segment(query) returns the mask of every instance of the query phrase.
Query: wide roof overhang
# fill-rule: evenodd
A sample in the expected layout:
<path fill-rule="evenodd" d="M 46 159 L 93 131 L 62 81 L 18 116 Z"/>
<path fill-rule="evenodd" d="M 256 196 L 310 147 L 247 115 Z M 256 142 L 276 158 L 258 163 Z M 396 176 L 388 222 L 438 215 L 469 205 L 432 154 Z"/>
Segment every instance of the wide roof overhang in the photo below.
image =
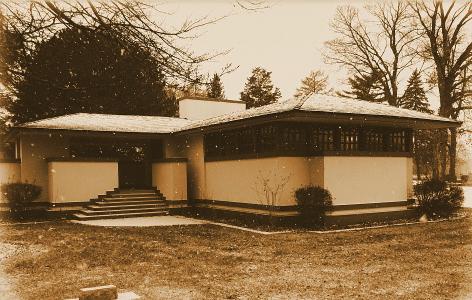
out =
<path fill-rule="evenodd" d="M 300 123 L 307 123 L 331 126 L 350 126 L 373 127 L 392 127 L 418 129 L 433 129 L 456 128 L 461 126 L 461 122 L 452 120 L 448 122 L 444 121 L 430 120 L 389 116 L 382 116 L 366 115 L 343 113 L 319 112 L 298 111 L 288 111 L 266 115 L 223 123 L 212 124 L 195 128 L 181 130 L 174 134 L 181 135 L 198 133 L 215 132 L 223 130 L 241 128 L 271 123 L 293 122 Z"/>
<path fill-rule="evenodd" d="M 460 126 L 462 122 L 451 120 L 450 122 L 389 116 L 380 116 L 339 113 L 296 111 L 286 111 L 227 122 L 170 132 L 137 132 L 88 130 L 72 129 L 48 128 L 18 127 L 14 127 L 11 137 L 24 134 L 47 135 L 52 133 L 66 136 L 75 137 L 117 138 L 124 139 L 161 139 L 167 136 L 174 135 L 183 135 L 200 133 L 215 132 L 223 130 L 242 128 L 271 123 L 293 122 L 302 123 L 307 123 L 332 126 L 351 126 L 374 127 L 392 127 L 418 129 L 430 129 L 455 128 Z"/>
<path fill-rule="evenodd" d="M 230 128 L 242 128 L 260 124 L 278 122 L 294 122 L 336 126 L 394 127 L 418 129 L 430 129 L 453 128 L 461 126 L 462 122 L 438 116 L 382 104 L 333 96 L 316 94 L 305 99 L 293 99 L 282 101 L 259 107 L 239 111 L 202 120 L 189 120 L 180 118 L 152 116 L 116 115 L 80 113 L 50 118 L 27 123 L 17 126 L 16 130 L 25 134 L 57 133 L 78 136 L 99 137 L 142 138 L 160 138 L 171 135 L 181 135 L 217 131 Z"/>
<path fill-rule="evenodd" d="M 89 138 L 119 139 L 144 139 L 148 140 L 157 139 L 161 139 L 165 137 L 170 135 L 170 133 L 150 133 L 128 132 L 107 131 L 85 130 L 62 129 L 38 128 L 27 128 L 15 127 L 10 134 L 10 139 L 13 139 L 18 136 L 27 135 L 52 135 L 50 134 L 58 135 L 66 137 Z"/>

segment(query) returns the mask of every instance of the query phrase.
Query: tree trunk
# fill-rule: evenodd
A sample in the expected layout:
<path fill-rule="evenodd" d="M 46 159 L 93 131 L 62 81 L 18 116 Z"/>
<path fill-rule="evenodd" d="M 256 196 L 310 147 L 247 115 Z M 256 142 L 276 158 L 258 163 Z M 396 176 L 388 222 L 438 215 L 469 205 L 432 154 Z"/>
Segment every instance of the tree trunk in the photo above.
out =
<path fill-rule="evenodd" d="M 439 130 L 435 130 L 431 132 L 433 137 L 432 144 L 432 167 L 431 165 L 432 171 L 432 179 L 439 179 L 439 150 L 440 138 L 440 134 Z"/>
<path fill-rule="evenodd" d="M 447 158 L 448 138 L 448 134 L 447 129 L 441 129 L 440 132 L 440 141 L 439 145 L 440 161 L 440 175 L 439 179 L 444 180 L 446 179 L 447 171 Z"/>
<path fill-rule="evenodd" d="M 448 173 L 449 180 L 454 182 L 457 180 L 456 173 L 456 158 L 457 152 L 456 154 L 457 148 L 457 133 L 456 128 L 450 128 L 450 133 L 451 139 L 449 151 L 449 175 Z"/>
<path fill-rule="evenodd" d="M 421 163 L 419 159 L 417 157 L 416 162 L 416 166 L 417 180 L 421 180 Z"/>

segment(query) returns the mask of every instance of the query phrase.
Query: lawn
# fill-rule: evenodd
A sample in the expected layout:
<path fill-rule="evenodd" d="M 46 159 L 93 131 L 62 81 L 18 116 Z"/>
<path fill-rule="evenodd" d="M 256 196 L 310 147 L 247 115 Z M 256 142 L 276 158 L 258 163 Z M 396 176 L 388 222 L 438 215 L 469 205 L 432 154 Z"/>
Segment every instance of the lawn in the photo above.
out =
<path fill-rule="evenodd" d="M 94 227 L 64 222 L 57 222 L 28 225 L 2 226 L 2 244 L 16 247 L 16 252 L 4 261 L 5 271 L 12 280 L 14 288 L 22 299 L 62 299 L 75 296 L 80 287 L 114 284 L 122 291 L 133 291 L 147 299 L 353 299 L 423 299 L 468 298 L 472 293 L 472 216 L 463 219 L 445 222 L 327 234 L 299 233 L 264 235 L 210 225 L 195 225 L 178 227 L 116 228 Z"/>

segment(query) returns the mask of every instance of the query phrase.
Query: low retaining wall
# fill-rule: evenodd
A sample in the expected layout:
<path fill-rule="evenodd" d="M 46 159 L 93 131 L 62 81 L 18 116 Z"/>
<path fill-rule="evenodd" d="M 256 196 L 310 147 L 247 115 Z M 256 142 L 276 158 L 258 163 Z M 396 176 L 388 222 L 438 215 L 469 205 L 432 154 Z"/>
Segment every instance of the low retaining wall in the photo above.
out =
<path fill-rule="evenodd" d="M 48 163 L 49 191 L 49 201 L 53 203 L 84 202 L 95 198 L 99 195 L 118 187 L 118 163 L 113 161 L 52 161 Z"/>
<path fill-rule="evenodd" d="M 21 180 L 21 166 L 20 161 L 14 160 L 0 160 L 0 185 L 8 183 L 17 182 Z M 0 203 L 5 203 L 6 201 L 2 193 L 0 193 Z"/>
<path fill-rule="evenodd" d="M 152 185 L 158 188 L 165 197 L 170 201 L 169 205 L 172 205 L 172 200 L 176 203 L 181 203 L 182 200 L 187 200 L 187 163 L 186 159 L 176 158 L 174 159 L 168 159 L 154 162 L 152 165 Z"/>
<path fill-rule="evenodd" d="M 203 200 L 209 200 L 260 205 L 293 206 L 297 204 L 293 193 L 299 188 L 310 184 L 323 187 L 329 190 L 333 197 L 333 205 L 348 205 L 405 201 L 409 198 L 412 188 L 412 161 L 410 157 L 374 157 L 352 156 L 326 156 L 322 157 L 277 157 L 237 160 L 209 161 L 205 163 L 204 195 Z M 276 193 L 277 203 L 271 203 L 272 192 Z"/>

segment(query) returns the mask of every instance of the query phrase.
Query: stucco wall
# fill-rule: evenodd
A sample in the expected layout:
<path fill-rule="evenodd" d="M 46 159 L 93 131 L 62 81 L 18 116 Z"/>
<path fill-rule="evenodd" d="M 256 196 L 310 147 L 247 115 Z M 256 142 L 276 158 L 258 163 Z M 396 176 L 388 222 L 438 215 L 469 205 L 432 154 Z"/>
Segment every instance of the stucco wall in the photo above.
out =
<path fill-rule="evenodd" d="M 328 189 L 334 197 L 333 205 L 338 205 L 404 201 L 410 196 L 412 185 L 412 163 L 411 158 L 401 157 L 365 157 L 353 156 L 347 157 L 333 156 L 331 157 L 284 157 L 206 162 L 205 167 L 206 174 L 205 199 L 256 204 L 267 204 L 262 187 L 262 179 L 268 179 L 272 191 L 285 177 L 289 178 L 287 183 L 279 194 L 277 206 L 296 205 L 294 193 L 297 188 L 310 184 L 321 186 Z"/>
<path fill-rule="evenodd" d="M 20 181 L 21 177 L 21 167 L 20 163 L 12 162 L 0 162 L 0 186 L 3 184 L 7 183 L 11 183 Z M 7 201 L 4 198 L 2 193 L 0 193 L 0 203 Z"/>
<path fill-rule="evenodd" d="M 324 187 L 330 191 L 334 198 L 333 205 L 339 205 L 369 203 L 404 201 L 408 199 L 408 190 L 411 186 L 411 183 L 412 169 L 411 159 L 404 157 L 350 157 L 334 156 L 332 157 L 324 157 Z"/>
<path fill-rule="evenodd" d="M 97 197 L 99 195 L 118 187 L 118 162 L 51 162 L 48 164 L 49 176 L 49 181 L 50 201 L 54 203 L 77 202 L 84 202 Z"/>
<path fill-rule="evenodd" d="M 276 205 L 282 206 L 295 205 L 294 191 L 300 187 L 311 183 L 312 178 L 316 178 L 317 161 L 309 158 L 299 157 L 274 157 L 269 158 L 238 160 L 206 162 L 206 199 L 267 205 L 271 204 L 264 195 L 264 180 L 267 180 L 270 191 L 274 191 L 286 180 L 286 184 L 281 188 L 277 195 L 277 201 Z"/>
<path fill-rule="evenodd" d="M 206 177 L 204 155 L 204 148 L 203 139 L 202 135 L 194 135 L 187 138 L 188 147 L 186 148 L 187 166 L 187 171 L 188 199 L 208 199 L 206 196 Z"/>
<path fill-rule="evenodd" d="M 179 101 L 179 118 L 185 118 L 191 120 L 200 120 L 216 116 L 238 111 L 245 110 L 246 104 L 241 101 L 240 103 L 226 102 L 211 101 L 194 99 L 183 99 Z"/>
<path fill-rule="evenodd" d="M 152 182 L 153 186 L 157 187 L 166 198 L 168 200 L 187 200 L 187 162 L 160 162 L 158 163 L 153 163 L 152 168 Z"/>
<path fill-rule="evenodd" d="M 34 183 L 42 187 L 42 193 L 37 201 L 47 201 L 50 199 L 48 189 L 48 165 L 47 158 L 66 158 L 69 156 L 68 143 L 67 139 L 58 134 L 44 134 L 40 135 L 22 135 L 20 141 L 21 171 L 21 180 L 24 182 Z"/>

